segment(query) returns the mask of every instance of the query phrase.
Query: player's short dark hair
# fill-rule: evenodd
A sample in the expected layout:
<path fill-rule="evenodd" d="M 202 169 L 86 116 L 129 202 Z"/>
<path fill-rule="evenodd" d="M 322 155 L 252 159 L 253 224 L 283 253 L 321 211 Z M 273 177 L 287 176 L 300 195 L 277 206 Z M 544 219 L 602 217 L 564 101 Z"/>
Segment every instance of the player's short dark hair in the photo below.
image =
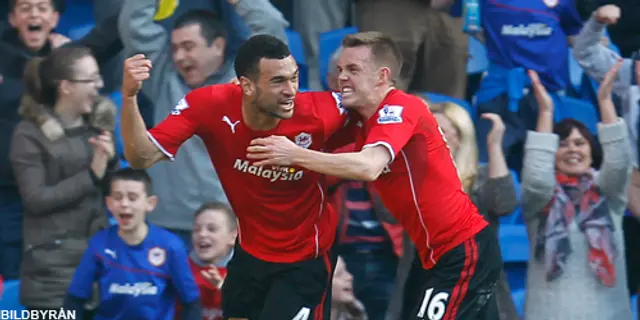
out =
<path fill-rule="evenodd" d="M 111 190 L 112 184 L 116 181 L 133 181 L 140 182 L 144 184 L 147 195 L 152 195 L 152 180 L 148 173 L 144 170 L 129 168 L 123 168 L 125 169 L 120 169 L 110 174 L 109 179 L 109 187 L 108 191 L 111 195 Z"/>
<path fill-rule="evenodd" d="M 256 35 L 250 38 L 240 46 L 235 58 L 235 64 L 234 66 L 237 77 L 244 77 L 255 78 L 259 73 L 259 63 L 261 59 L 283 59 L 291 55 L 290 51 L 285 42 L 273 36 L 272 35 L 261 35 Z"/>
<path fill-rule="evenodd" d="M 207 202 L 201 205 L 196 211 L 194 215 L 194 219 L 196 218 L 204 212 L 209 210 L 214 211 L 218 211 L 223 212 L 227 220 L 229 228 L 232 230 L 237 230 L 237 222 L 236 217 L 232 209 L 226 204 L 222 202 L 215 201 L 213 202 Z"/>
<path fill-rule="evenodd" d="M 227 31 L 225 26 L 219 16 L 213 11 L 202 9 L 197 9 L 193 10 L 190 10 L 178 17 L 175 21 L 173 28 L 174 30 L 193 25 L 199 25 L 201 30 L 201 36 L 204 38 L 208 45 L 210 45 L 218 38 L 227 38 Z"/>
<path fill-rule="evenodd" d="M 403 59 L 402 54 L 398 46 L 391 37 L 379 32 L 358 32 L 360 33 L 350 34 L 345 37 L 342 42 L 342 48 L 351 48 L 365 46 L 370 47 L 373 58 L 378 65 L 388 67 L 391 71 L 391 80 L 395 80 L 399 76 L 403 63 Z"/>
<path fill-rule="evenodd" d="M 50 0 L 50 2 L 54 11 L 61 13 L 63 13 L 65 8 L 65 1 L 63 0 Z M 13 12 L 18 2 L 18 0 L 9 0 L 9 12 Z"/>

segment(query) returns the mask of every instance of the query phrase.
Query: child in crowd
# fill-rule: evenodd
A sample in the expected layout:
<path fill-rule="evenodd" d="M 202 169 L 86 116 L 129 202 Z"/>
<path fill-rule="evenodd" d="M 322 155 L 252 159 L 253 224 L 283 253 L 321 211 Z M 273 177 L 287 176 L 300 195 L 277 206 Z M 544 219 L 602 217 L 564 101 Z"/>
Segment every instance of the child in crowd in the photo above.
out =
<path fill-rule="evenodd" d="M 343 260 L 339 256 L 335 269 L 332 284 L 332 301 L 331 320 L 367 320 L 367 314 L 362 303 L 354 296 L 353 289 L 353 276 L 349 273 Z"/>
<path fill-rule="evenodd" d="M 168 320 L 173 318 L 176 298 L 180 300 L 183 307 L 181 319 L 202 319 L 198 289 L 189 268 L 186 250 L 180 239 L 168 231 L 147 223 L 145 219 L 146 215 L 154 209 L 157 199 L 152 194 L 150 177 L 143 171 L 131 169 L 122 169 L 111 176 L 109 194 L 106 199 L 107 205 L 117 221 L 117 225 L 99 232 L 93 236 L 79 266 L 76 270 L 65 301 L 65 308 L 77 311 L 77 319 L 84 319 L 83 305 L 92 298 L 94 281 L 98 284 L 100 298 L 94 319 L 145 319 Z"/>
<path fill-rule="evenodd" d="M 189 256 L 190 267 L 200 292 L 203 320 L 223 320 L 221 304 L 221 289 L 226 273 L 226 265 L 232 256 L 237 234 L 237 220 L 231 209 L 226 204 L 219 202 L 204 203 L 195 213 L 192 235 L 192 250 Z M 178 311 L 175 319 L 180 319 Z M 180 303 L 177 310 L 181 310 Z"/>

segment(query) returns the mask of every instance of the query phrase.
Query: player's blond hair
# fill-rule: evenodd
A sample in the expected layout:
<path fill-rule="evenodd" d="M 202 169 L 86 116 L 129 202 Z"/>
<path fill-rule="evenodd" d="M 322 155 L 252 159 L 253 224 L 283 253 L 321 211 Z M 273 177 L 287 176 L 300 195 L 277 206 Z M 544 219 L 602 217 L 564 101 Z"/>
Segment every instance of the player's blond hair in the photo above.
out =
<path fill-rule="evenodd" d="M 389 68 L 391 72 L 390 80 L 395 81 L 400 74 L 403 63 L 402 54 L 398 46 L 392 38 L 380 32 L 358 32 L 360 33 L 350 34 L 345 37 L 342 42 L 342 48 L 351 48 L 363 46 L 367 46 L 371 49 L 372 57 L 378 65 Z"/>
<path fill-rule="evenodd" d="M 459 176 L 466 192 L 470 192 L 478 170 L 478 150 L 476 142 L 475 127 L 469 114 L 465 108 L 457 104 L 449 102 L 443 103 L 426 103 L 434 114 L 439 113 L 444 115 L 451 122 L 458 132 L 459 140 L 459 145 L 455 154 L 452 154 L 457 167 Z"/>

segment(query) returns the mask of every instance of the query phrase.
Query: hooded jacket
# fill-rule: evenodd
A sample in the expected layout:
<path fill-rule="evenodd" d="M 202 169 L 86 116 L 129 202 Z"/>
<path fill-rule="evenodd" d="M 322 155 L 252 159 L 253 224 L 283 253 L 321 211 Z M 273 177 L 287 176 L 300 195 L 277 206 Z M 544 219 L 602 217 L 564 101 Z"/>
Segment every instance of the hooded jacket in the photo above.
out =
<path fill-rule="evenodd" d="M 115 105 L 107 99 L 100 99 L 82 126 L 66 129 L 49 107 L 38 104 L 26 94 L 20 103 L 19 114 L 23 120 L 16 126 L 11 142 L 10 159 L 21 196 L 24 200 L 23 259 L 20 272 L 21 286 L 20 292 L 21 304 L 30 308 L 58 308 L 62 306 L 67 288 L 87 246 L 88 240 L 94 233 L 107 225 L 101 186 L 89 173 L 94 150 L 87 140 L 104 130 L 113 131 L 115 122 Z"/>

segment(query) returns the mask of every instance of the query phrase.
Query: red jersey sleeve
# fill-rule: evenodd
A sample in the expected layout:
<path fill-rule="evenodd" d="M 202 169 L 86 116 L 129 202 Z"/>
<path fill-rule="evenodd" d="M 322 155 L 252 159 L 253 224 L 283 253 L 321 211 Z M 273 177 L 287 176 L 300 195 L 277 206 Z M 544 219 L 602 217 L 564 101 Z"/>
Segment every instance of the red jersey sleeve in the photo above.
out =
<path fill-rule="evenodd" d="M 384 105 L 369 121 L 369 128 L 366 140 L 363 149 L 380 145 L 384 146 L 390 152 L 392 163 L 395 157 L 404 147 L 413 135 L 422 115 L 419 108 L 409 106 L 397 105 Z"/>
<path fill-rule="evenodd" d="M 179 148 L 182 144 L 196 133 L 203 119 L 201 115 L 202 105 L 211 105 L 211 99 L 210 88 L 205 87 L 194 90 L 188 93 L 185 97 L 180 100 L 165 120 L 158 124 L 147 132 L 150 139 L 169 159 L 174 160 L 176 154 Z"/>

